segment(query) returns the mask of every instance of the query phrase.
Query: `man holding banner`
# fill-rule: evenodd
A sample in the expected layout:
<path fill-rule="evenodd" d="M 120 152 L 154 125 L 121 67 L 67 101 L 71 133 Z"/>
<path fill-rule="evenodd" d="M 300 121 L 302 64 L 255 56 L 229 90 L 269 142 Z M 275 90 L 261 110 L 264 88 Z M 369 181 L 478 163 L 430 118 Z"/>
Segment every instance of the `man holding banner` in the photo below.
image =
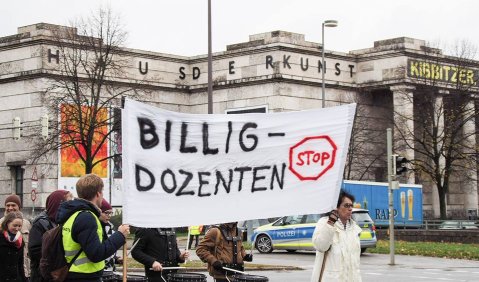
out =
<path fill-rule="evenodd" d="M 130 229 L 129 225 L 125 224 L 120 225 L 117 232 L 115 232 L 108 238 L 103 238 L 103 229 L 99 218 L 101 214 L 100 208 L 102 204 L 104 184 L 101 178 L 94 174 L 87 174 L 80 177 L 76 184 L 76 191 L 79 198 L 61 203 L 56 216 L 56 222 L 63 225 L 62 238 L 63 245 L 65 252 L 65 258 L 69 261 L 78 254 L 78 257 L 69 269 L 66 281 L 78 281 L 101 282 L 106 259 L 113 255 L 121 246 L 125 244 Z"/>
<path fill-rule="evenodd" d="M 178 263 L 184 263 L 189 256 L 189 252 L 187 251 L 182 252 L 178 249 L 176 234 L 171 228 L 139 228 L 135 234 L 135 242 L 137 242 L 131 253 L 133 258 L 144 265 L 145 269 L 145 273 L 149 282 L 162 282 L 168 280 L 168 274 L 177 271 L 173 270 L 164 270 L 163 267 L 178 267 Z"/>

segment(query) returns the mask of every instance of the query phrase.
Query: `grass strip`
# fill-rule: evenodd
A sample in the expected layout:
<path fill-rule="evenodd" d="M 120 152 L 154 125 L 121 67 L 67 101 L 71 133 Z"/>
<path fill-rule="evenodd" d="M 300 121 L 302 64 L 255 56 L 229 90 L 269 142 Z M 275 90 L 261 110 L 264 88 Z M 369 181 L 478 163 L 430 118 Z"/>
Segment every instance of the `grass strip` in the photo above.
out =
<path fill-rule="evenodd" d="M 435 257 L 459 259 L 475 260 L 479 260 L 479 244 L 446 243 L 440 242 L 417 242 L 395 241 L 395 254 L 408 255 Z M 366 252 L 384 254 L 389 254 L 389 240 L 378 240 L 376 248 L 368 248 Z"/>

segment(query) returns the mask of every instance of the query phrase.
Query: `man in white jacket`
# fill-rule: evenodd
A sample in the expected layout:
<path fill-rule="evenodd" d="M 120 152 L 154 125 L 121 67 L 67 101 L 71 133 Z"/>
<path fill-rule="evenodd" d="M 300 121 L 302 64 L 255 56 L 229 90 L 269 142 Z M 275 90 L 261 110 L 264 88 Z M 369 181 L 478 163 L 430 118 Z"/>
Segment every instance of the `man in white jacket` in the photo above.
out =
<path fill-rule="evenodd" d="M 319 281 L 326 282 L 330 281 L 361 282 L 360 267 L 360 255 L 361 251 L 359 235 L 362 229 L 351 219 L 354 200 L 354 196 L 341 190 L 337 204 L 337 208 L 330 212 L 329 216 L 322 217 L 318 222 L 312 237 L 313 245 L 316 250 L 316 257 L 311 282 L 317 282 Z"/>

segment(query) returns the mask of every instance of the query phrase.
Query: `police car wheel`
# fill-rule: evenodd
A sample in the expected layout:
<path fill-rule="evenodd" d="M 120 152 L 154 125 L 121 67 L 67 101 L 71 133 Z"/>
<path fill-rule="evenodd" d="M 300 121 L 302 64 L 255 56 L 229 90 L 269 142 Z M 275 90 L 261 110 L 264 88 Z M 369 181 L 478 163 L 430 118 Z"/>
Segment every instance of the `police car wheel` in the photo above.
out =
<path fill-rule="evenodd" d="M 260 235 L 257 240 L 256 245 L 257 250 L 261 253 L 271 253 L 273 250 L 272 243 L 269 237 L 265 235 Z"/>

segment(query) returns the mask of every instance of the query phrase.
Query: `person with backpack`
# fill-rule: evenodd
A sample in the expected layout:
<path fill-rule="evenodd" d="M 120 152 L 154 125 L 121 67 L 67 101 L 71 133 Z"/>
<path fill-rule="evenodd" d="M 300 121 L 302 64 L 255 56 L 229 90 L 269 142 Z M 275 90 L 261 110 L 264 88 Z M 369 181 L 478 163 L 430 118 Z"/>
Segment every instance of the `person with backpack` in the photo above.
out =
<path fill-rule="evenodd" d="M 57 225 L 55 221 L 56 215 L 59 207 L 62 202 L 72 200 L 73 196 L 71 192 L 64 190 L 56 190 L 49 195 L 46 200 L 46 209 L 39 214 L 33 221 L 29 236 L 29 243 L 28 250 L 29 250 L 31 274 L 30 278 L 30 282 L 39 282 L 48 281 L 41 276 L 39 267 L 42 253 L 42 238 L 44 233 Z"/>
<path fill-rule="evenodd" d="M 25 282 L 29 280 L 25 277 L 24 266 L 24 259 L 23 255 L 25 242 L 23 240 L 21 230 L 23 223 L 23 216 L 21 212 L 17 211 L 12 211 L 5 216 L 1 224 L 0 247 L 0 282 L 12 281 L 13 282 Z"/>
<path fill-rule="evenodd" d="M 57 216 L 57 223 L 62 225 L 62 238 L 66 261 L 69 263 L 78 254 L 72 265 L 69 268 L 68 274 L 65 281 L 79 281 L 100 282 L 102 279 L 103 270 L 105 266 L 105 259 L 111 256 L 126 242 L 126 238 L 129 233 L 129 225 L 124 224 L 119 226 L 118 231 L 113 233 L 110 237 L 106 238 L 103 234 L 103 229 L 99 219 L 101 212 L 100 208 L 103 198 L 103 182 L 101 178 L 94 174 L 87 174 L 79 178 L 76 184 L 76 190 L 78 198 L 61 204 Z"/>
<path fill-rule="evenodd" d="M 242 244 L 242 235 L 237 226 L 237 222 L 231 222 L 229 223 L 225 223 L 218 226 L 211 226 L 205 236 L 200 242 L 195 252 L 202 261 L 208 264 L 208 270 L 210 275 L 218 282 L 223 282 L 230 281 L 225 277 L 235 274 L 234 272 L 225 270 L 224 267 L 242 271 L 244 270 L 244 261 L 252 262 L 253 258 L 252 254 L 246 254 L 246 253 Z"/>

